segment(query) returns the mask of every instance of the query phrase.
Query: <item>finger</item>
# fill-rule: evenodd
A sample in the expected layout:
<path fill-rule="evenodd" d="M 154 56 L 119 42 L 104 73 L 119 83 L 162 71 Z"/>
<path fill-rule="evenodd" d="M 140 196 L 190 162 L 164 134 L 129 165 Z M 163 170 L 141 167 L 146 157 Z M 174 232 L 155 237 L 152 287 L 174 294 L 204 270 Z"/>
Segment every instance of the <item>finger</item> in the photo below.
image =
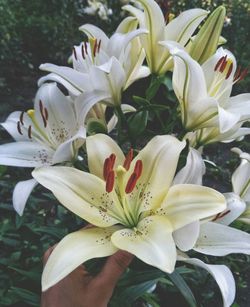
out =
<path fill-rule="evenodd" d="M 134 255 L 131 254 L 125 251 L 120 250 L 113 255 L 109 257 L 102 270 L 95 278 L 100 284 L 105 285 L 106 288 L 109 287 L 113 289 L 121 276 L 131 262 L 134 256 Z"/>

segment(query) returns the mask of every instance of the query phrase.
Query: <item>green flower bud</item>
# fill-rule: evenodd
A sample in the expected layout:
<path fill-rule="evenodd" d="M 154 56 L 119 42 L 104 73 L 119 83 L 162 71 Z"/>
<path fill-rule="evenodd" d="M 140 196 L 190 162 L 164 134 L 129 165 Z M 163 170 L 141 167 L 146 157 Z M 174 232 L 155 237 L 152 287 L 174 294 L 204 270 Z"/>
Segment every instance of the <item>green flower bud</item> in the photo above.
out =
<path fill-rule="evenodd" d="M 208 18 L 201 28 L 191 44 L 189 54 L 197 61 L 201 64 L 203 63 L 214 54 L 220 42 L 220 37 L 222 30 L 224 22 L 226 11 L 223 6 L 219 6 Z"/>

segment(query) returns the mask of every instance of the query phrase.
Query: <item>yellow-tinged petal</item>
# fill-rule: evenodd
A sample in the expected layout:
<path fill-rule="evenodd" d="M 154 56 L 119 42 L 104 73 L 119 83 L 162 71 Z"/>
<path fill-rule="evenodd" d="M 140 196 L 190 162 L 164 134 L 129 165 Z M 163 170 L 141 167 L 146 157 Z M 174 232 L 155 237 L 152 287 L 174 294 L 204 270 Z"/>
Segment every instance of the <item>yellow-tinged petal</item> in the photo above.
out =
<path fill-rule="evenodd" d="M 125 157 L 119 146 L 118 146 L 112 138 L 103 134 L 96 134 L 96 135 L 88 137 L 86 140 L 86 144 L 88 157 L 88 165 L 91 173 L 97 176 L 102 179 L 103 179 L 103 168 L 105 159 L 109 157 L 112 153 L 116 155 L 116 159 L 114 167 L 115 169 L 119 164 L 122 165 L 125 159 Z"/>
<path fill-rule="evenodd" d="M 186 144 L 185 142 L 181 142 L 174 137 L 167 135 L 162 136 L 156 136 L 147 144 L 145 148 L 141 150 L 137 156 L 132 162 L 130 167 L 131 171 L 135 168 L 136 161 L 141 160 L 143 165 L 142 169 L 142 173 L 137 183 L 137 188 L 130 194 L 128 194 L 129 201 L 133 206 L 133 200 L 139 200 L 140 206 L 139 210 L 140 212 L 159 207 L 164 198 L 165 197 L 172 182 L 175 174 L 179 156 Z M 125 183 L 129 179 L 130 173 L 128 173 L 125 178 Z"/>
<path fill-rule="evenodd" d="M 164 202 L 162 207 L 155 212 L 160 215 L 166 216 L 172 224 L 174 230 L 178 229 L 188 224 L 203 218 L 209 217 L 222 211 L 226 208 L 226 201 L 224 196 L 220 193 L 213 189 L 206 187 L 189 184 L 180 184 L 171 187 Z"/>
<path fill-rule="evenodd" d="M 172 227 L 170 222 L 165 217 L 159 216 L 151 216 L 144 219 L 138 224 L 136 228 L 130 229 L 124 229 L 117 231 L 112 235 L 111 240 L 114 245 L 120 249 L 125 250 L 133 254 L 137 257 L 143 261 L 148 264 L 156 267 L 166 272 L 170 273 L 174 270 L 176 259 L 176 249 L 174 241 L 172 237 Z"/>
<path fill-rule="evenodd" d="M 118 202 L 115 192 L 107 193 L 105 189 L 105 182 L 94 175 L 69 167 L 53 166 L 55 167 L 46 167 L 34 170 L 32 174 L 37 181 L 48 189 L 52 191 L 56 198 L 68 209 L 80 217 L 92 224 L 101 227 L 107 227 L 119 223 L 119 219 L 122 216 L 123 212 L 119 210 Z"/>
<path fill-rule="evenodd" d="M 45 266 L 42 277 L 42 290 L 45 291 L 57 283 L 69 274 L 80 265 L 87 260 L 94 258 L 105 257 L 114 254 L 117 250 L 110 240 L 111 235 L 121 227 L 117 226 L 113 226 L 104 229 L 100 228 L 81 229 L 66 236 L 62 239 L 53 251 L 48 260 Z"/>

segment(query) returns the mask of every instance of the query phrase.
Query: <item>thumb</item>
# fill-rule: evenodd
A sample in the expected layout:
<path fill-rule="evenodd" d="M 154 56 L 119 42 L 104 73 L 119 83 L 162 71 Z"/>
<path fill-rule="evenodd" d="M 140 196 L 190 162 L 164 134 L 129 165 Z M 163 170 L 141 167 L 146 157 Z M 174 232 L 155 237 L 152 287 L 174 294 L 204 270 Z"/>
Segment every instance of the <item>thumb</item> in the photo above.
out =
<path fill-rule="evenodd" d="M 135 256 L 126 251 L 120 250 L 113 255 L 109 257 L 102 270 L 96 277 L 100 283 L 110 287 L 113 289 L 121 276 L 131 262 L 133 257 Z"/>

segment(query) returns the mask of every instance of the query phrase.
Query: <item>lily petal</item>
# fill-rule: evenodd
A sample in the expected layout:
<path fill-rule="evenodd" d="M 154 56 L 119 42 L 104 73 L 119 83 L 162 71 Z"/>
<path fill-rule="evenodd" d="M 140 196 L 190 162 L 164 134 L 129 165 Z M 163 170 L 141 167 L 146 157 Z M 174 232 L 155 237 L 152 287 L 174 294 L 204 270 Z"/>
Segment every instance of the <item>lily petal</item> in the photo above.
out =
<path fill-rule="evenodd" d="M 236 96 L 230 97 L 228 103 L 227 108 L 231 113 L 235 114 L 235 113 L 240 115 L 241 121 L 244 120 L 249 120 L 250 118 L 250 93 L 245 93 Z"/>
<path fill-rule="evenodd" d="M 168 189 L 172 182 L 176 169 L 180 153 L 185 146 L 185 142 L 181 142 L 174 137 L 167 135 L 154 137 L 138 154 L 131 164 L 130 169 L 133 170 L 137 161 L 141 159 L 143 166 L 143 170 L 141 176 L 137 182 L 138 187 L 141 187 L 133 194 L 128 194 L 128 197 L 137 198 L 137 194 L 144 193 L 141 195 L 142 201 L 139 208 L 140 212 L 155 209 L 158 204 L 162 202 L 167 193 Z M 125 177 L 125 183 L 131 174 L 128 172 Z M 166 168 L 167 170 L 167 177 L 166 174 Z"/>
<path fill-rule="evenodd" d="M 172 237 L 172 228 L 170 222 L 166 218 L 158 216 L 151 216 L 143 219 L 136 227 L 136 229 L 123 229 L 116 232 L 112 235 L 111 240 L 114 245 L 120 249 L 125 250 L 133 254 L 140 259 L 145 262 L 160 269 L 165 272 L 171 273 L 174 269 L 176 260 L 176 250 L 173 238 Z"/>
<path fill-rule="evenodd" d="M 58 75 L 64 79 L 79 91 L 82 92 L 90 89 L 89 78 L 88 74 L 82 73 L 75 70 L 69 67 L 59 66 L 53 64 L 45 63 L 47 64 L 42 64 L 38 67 L 42 70 L 54 73 Z"/>
<path fill-rule="evenodd" d="M 113 139 L 103 134 L 96 134 L 96 135 L 88 137 L 86 140 L 86 145 L 88 157 L 88 165 L 91 173 L 97 176 L 102 179 L 103 179 L 103 168 L 105 159 L 109 157 L 112 153 L 116 155 L 116 159 L 114 167 L 115 168 L 119 165 L 123 165 L 123 163 L 125 159 L 125 157 L 119 146 L 115 143 Z"/>
<path fill-rule="evenodd" d="M 165 40 L 170 40 L 178 42 L 182 45 L 184 46 L 190 38 L 194 32 L 201 22 L 205 19 L 209 12 L 202 9 L 195 8 L 197 9 L 191 9 L 181 13 L 178 17 L 174 18 L 170 23 L 168 23 L 165 29 Z"/>
<path fill-rule="evenodd" d="M 47 75 L 42 77 L 38 80 L 38 85 L 39 87 L 43 84 L 48 81 L 53 81 L 57 82 L 61 84 L 68 90 L 71 95 L 76 96 L 80 95 L 83 92 L 79 90 L 69 82 L 64 79 L 64 78 L 60 76 L 55 73 L 51 73 Z"/>
<path fill-rule="evenodd" d="M 36 180 L 34 179 L 28 179 L 30 180 L 21 181 L 17 183 L 14 189 L 12 198 L 13 204 L 13 206 L 17 213 L 21 216 L 23 215 L 23 212 L 27 201 L 32 191 L 37 184 L 38 184 Z"/>
<path fill-rule="evenodd" d="M 54 166 L 52 167 L 44 167 L 39 169 L 35 169 L 32 173 L 33 177 L 41 184 L 48 189 L 52 191 L 56 198 L 68 209 L 80 217 L 92 224 L 101 227 L 107 227 L 118 223 L 120 221 L 110 215 L 119 216 L 118 207 L 119 202 L 115 193 L 106 193 L 105 188 L 105 182 L 94 175 L 68 167 L 58 167 Z"/>
<path fill-rule="evenodd" d="M 186 165 L 178 172 L 173 181 L 173 185 L 184 183 L 202 185 L 202 178 L 205 173 L 206 167 L 205 169 L 205 164 L 199 151 L 195 150 L 194 148 L 190 148 L 187 158 Z"/>
<path fill-rule="evenodd" d="M 229 307 L 233 304 L 235 296 L 236 291 L 235 282 L 232 274 L 228 267 L 224 265 L 213 265 L 207 264 L 200 260 L 195 258 L 188 258 L 179 256 L 178 260 L 200 267 L 208 271 L 213 277 L 217 283 L 220 289 L 222 295 L 223 301 L 223 306 L 225 307 Z"/>
<path fill-rule="evenodd" d="M 217 223 L 212 222 L 208 222 L 201 225 L 200 230 L 200 234 L 198 239 L 194 248 L 195 251 L 208 255 L 219 256 L 224 256 L 233 253 L 239 253 L 250 254 L 250 234 L 240 230 L 224 225 Z"/>
<path fill-rule="evenodd" d="M 100 228 L 96 228 L 82 229 L 72 233 L 64 237 L 55 248 L 49 258 L 45 266 L 42 277 L 42 291 L 45 291 L 57 283 L 69 274 L 80 265 L 84 262 L 90 259 L 109 256 L 113 254 L 117 251 L 117 248 L 111 243 L 110 238 L 113 233 L 121 228 L 118 226 L 113 226 L 104 229 Z"/>
<path fill-rule="evenodd" d="M 211 216 L 218 213 L 222 211 L 226 208 L 226 204 L 224 196 L 220 193 L 213 189 L 206 187 L 188 184 L 181 184 L 172 186 L 169 190 L 167 195 L 161 208 L 157 209 L 157 214 L 163 215 L 169 218 L 174 230 L 175 230 L 195 221 Z"/>
<path fill-rule="evenodd" d="M 183 251 L 187 251 L 193 248 L 199 236 L 200 224 L 200 222 L 199 221 L 195 221 L 181 228 L 180 228 L 173 232 L 173 236 L 175 243 L 179 249 Z"/>
<path fill-rule="evenodd" d="M 46 147 L 34 142 L 17 142 L 15 143 L 11 143 L 5 144 L 0 146 L 0 165 L 5 165 L 25 167 L 39 167 L 45 165 L 52 164 L 52 159 L 54 152 L 52 149 Z"/>

